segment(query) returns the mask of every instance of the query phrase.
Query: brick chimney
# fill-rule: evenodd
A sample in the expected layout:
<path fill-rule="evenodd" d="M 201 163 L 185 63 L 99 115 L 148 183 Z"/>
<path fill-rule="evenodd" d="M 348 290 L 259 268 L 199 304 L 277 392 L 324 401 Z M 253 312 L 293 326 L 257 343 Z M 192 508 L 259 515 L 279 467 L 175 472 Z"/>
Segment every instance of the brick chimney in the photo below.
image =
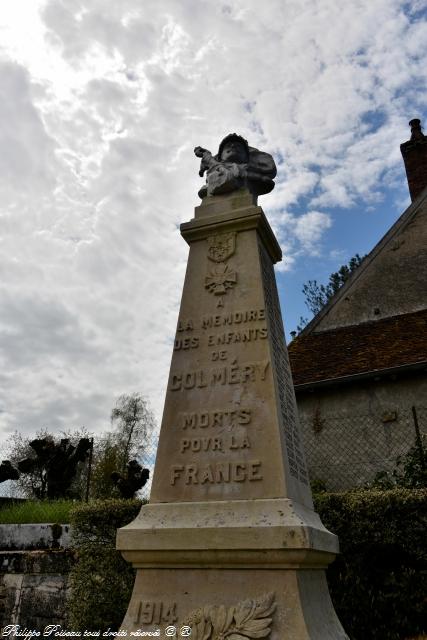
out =
<path fill-rule="evenodd" d="M 422 132 L 421 124 L 419 119 L 412 119 L 409 123 L 411 130 L 411 136 L 410 140 L 400 145 L 400 147 L 405 166 L 411 200 L 414 201 L 427 186 L 427 137 Z"/>

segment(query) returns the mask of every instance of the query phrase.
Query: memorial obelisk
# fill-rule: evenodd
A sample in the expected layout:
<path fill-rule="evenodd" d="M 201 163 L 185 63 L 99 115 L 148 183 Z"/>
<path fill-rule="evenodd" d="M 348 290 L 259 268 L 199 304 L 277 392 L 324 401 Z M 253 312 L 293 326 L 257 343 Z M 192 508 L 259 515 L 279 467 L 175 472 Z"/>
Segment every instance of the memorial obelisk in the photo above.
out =
<path fill-rule="evenodd" d="M 194 153 L 201 158 L 200 175 L 208 174 L 194 218 L 181 226 L 181 233 L 190 247 L 150 499 L 134 522 L 118 531 L 117 547 L 138 572 L 122 630 L 166 634 L 188 635 L 197 640 L 270 638 L 274 640 L 319 640 L 348 638 L 333 611 L 324 571 L 339 549 L 337 538 L 325 529 L 314 511 L 299 430 L 294 391 L 288 359 L 273 266 L 281 257 L 281 250 L 261 208 L 257 204 L 257 196 L 272 191 L 276 169 L 272 156 L 250 147 L 242 137 L 232 133 L 222 141 L 216 156 L 197 146 Z"/>

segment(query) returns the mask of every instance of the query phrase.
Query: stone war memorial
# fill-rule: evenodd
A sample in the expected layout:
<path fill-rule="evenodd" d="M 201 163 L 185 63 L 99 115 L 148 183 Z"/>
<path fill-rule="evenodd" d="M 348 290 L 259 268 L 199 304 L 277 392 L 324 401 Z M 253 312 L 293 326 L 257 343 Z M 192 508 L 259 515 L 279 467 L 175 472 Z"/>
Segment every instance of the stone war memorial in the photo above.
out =
<path fill-rule="evenodd" d="M 319 640 L 347 638 L 332 606 L 324 572 L 339 550 L 337 537 L 325 529 L 314 510 L 299 430 L 297 412 L 273 267 L 281 258 L 280 247 L 256 197 L 274 189 L 275 165 L 272 156 L 251 147 L 241 136 L 231 133 L 221 142 L 217 156 L 198 146 L 194 153 L 201 159 L 200 176 L 206 174 L 206 183 L 199 192 L 202 201 L 192 220 L 181 225 L 181 233 L 190 249 L 170 371 L 150 500 L 132 523 L 118 531 L 116 546 L 137 571 L 133 593 L 122 627 L 127 633 L 160 631 L 160 635 L 190 635 L 195 640 L 231 640 L 265 638 L 273 640 Z"/>

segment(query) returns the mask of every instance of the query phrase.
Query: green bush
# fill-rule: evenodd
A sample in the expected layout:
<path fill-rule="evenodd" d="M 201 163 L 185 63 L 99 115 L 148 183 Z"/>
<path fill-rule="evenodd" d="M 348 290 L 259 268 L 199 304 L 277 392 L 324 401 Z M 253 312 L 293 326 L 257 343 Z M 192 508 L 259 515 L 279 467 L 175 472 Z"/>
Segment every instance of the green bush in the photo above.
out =
<path fill-rule="evenodd" d="M 425 537 L 427 516 L 427 490 L 394 489 L 390 491 L 367 490 L 342 494 L 315 494 L 315 505 L 325 526 L 339 536 L 341 553 L 328 570 L 328 580 L 333 601 L 338 615 L 351 640 L 402 640 L 426 631 L 425 619 L 426 567 Z M 116 529 L 130 522 L 138 513 L 141 503 L 137 501 L 111 500 L 80 507 L 73 512 L 71 520 L 79 560 L 72 573 L 72 592 L 69 619 L 71 629 L 80 630 L 117 630 L 122 622 L 131 594 L 135 573 L 115 549 Z"/>
<path fill-rule="evenodd" d="M 77 562 L 70 575 L 71 593 L 68 612 L 68 622 L 70 629 L 78 631 L 88 630 L 93 631 L 100 630 L 105 631 L 109 628 L 113 631 L 118 629 L 124 617 L 130 598 L 135 574 L 130 564 L 126 562 L 115 548 L 116 530 L 132 521 L 137 516 L 142 503 L 138 500 L 118 500 L 96 501 L 75 509 L 71 514 L 71 522 L 73 534 L 73 545 L 77 553 Z"/>
<path fill-rule="evenodd" d="M 342 494 L 322 494 L 315 496 L 315 504 L 324 525 L 339 537 L 341 554 L 329 568 L 327 574 L 332 599 L 341 622 L 352 640 L 398 640 L 410 637 L 427 630 L 425 601 L 426 587 L 426 558 L 427 490 L 394 489 L 390 491 L 361 491 Z"/>
<path fill-rule="evenodd" d="M 395 468 L 391 471 L 384 470 L 377 473 L 372 481 L 366 484 L 364 488 L 385 490 L 397 487 L 401 487 L 413 489 L 423 488 L 427 488 L 427 437 L 424 433 L 420 438 L 409 450 L 405 455 L 400 456 L 396 459 Z"/>

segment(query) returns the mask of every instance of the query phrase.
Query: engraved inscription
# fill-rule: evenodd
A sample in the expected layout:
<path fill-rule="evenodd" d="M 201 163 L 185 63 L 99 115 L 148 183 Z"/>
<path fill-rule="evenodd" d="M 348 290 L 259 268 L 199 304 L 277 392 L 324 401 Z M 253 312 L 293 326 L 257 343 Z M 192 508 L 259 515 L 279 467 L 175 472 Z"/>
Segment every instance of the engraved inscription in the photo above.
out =
<path fill-rule="evenodd" d="M 251 447 L 249 439 L 247 435 L 239 435 L 235 434 L 226 438 L 214 437 L 205 437 L 183 438 L 180 442 L 180 452 L 184 453 L 188 451 L 193 453 L 223 451 L 226 449 L 232 450 L 241 449 L 246 449 Z"/>
<path fill-rule="evenodd" d="M 308 485 L 308 478 L 303 456 L 298 424 L 296 406 L 284 333 L 273 267 L 270 259 L 261 242 L 259 244 L 265 300 L 269 321 L 269 330 L 271 343 L 273 348 L 274 360 L 273 364 L 276 375 L 277 385 L 281 414 L 282 425 L 285 433 L 288 462 L 291 475 Z"/>
<path fill-rule="evenodd" d="M 174 623 L 178 619 L 177 612 L 177 606 L 176 602 L 166 603 L 162 601 L 139 601 L 134 619 L 134 624 L 155 624 L 159 625 L 163 622 L 170 624 Z"/>
<path fill-rule="evenodd" d="M 199 345 L 199 338 L 192 336 L 190 337 L 180 338 L 176 338 L 174 342 L 174 350 L 185 350 L 197 348 Z"/>
<path fill-rule="evenodd" d="M 190 439 L 186 438 L 181 440 L 180 447 L 180 452 L 183 453 L 187 451 L 190 451 L 194 453 L 200 452 L 215 451 L 224 451 L 223 440 L 220 438 L 212 438 L 208 437 L 206 438 L 192 438 Z"/>
<path fill-rule="evenodd" d="M 232 435 L 230 438 L 229 447 L 229 449 L 240 449 L 251 448 L 250 440 L 249 439 L 247 435 L 240 436 L 240 437 Z"/>
<path fill-rule="evenodd" d="M 200 389 L 219 385 L 236 384 L 261 381 L 265 380 L 270 362 L 266 360 L 254 362 L 246 362 L 240 366 L 235 359 L 230 365 L 223 366 L 211 369 L 201 369 L 185 372 L 179 372 L 173 373 L 171 377 L 170 388 L 171 391 L 182 391 L 196 388 Z"/>
<path fill-rule="evenodd" d="M 259 380 L 265 380 L 270 360 L 261 360 L 257 362 L 247 362 L 241 365 L 237 364 L 237 360 L 233 360 L 232 364 L 214 369 L 197 369 L 196 371 L 178 372 L 172 374 L 170 387 L 171 391 L 182 391 L 195 388 L 202 389 L 205 387 L 215 387 L 216 385 L 237 384 L 244 382 L 256 382 Z"/>
<path fill-rule="evenodd" d="M 211 353 L 211 357 L 212 361 L 221 360 L 221 361 L 226 360 L 228 356 L 228 352 L 225 350 L 221 350 L 219 351 L 215 351 Z"/>
<path fill-rule="evenodd" d="M 190 319 L 184 319 L 178 321 L 177 332 L 192 330 L 194 329 L 194 325 L 192 320 Z"/>
<path fill-rule="evenodd" d="M 247 409 L 240 409 L 242 410 L 222 411 L 217 410 L 213 411 L 196 412 L 186 413 L 182 412 L 180 415 L 181 427 L 185 430 L 189 428 L 193 429 L 200 428 L 204 429 L 210 427 L 232 427 L 236 425 L 245 425 L 251 423 L 251 410 Z"/>
<path fill-rule="evenodd" d="M 265 309 L 250 309 L 250 310 L 230 312 L 225 314 L 207 315 L 203 316 L 201 320 L 201 327 L 204 329 L 215 327 L 219 327 L 227 325 L 238 324 L 261 320 L 265 320 Z"/>
<path fill-rule="evenodd" d="M 212 484 L 217 483 L 239 483 L 247 481 L 256 481 L 264 479 L 261 472 L 262 463 L 258 460 L 251 460 L 246 462 L 220 462 L 202 465 L 195 464 L 179 465 L 172 465 L 170 468 L 170 484 L 174 485 L 179 483 L 183 483 L 187 485 L 195 485 L 208 483 Z"/>
<path fill-rule="evenodd" d="M 267 338 L 267 327 L 260 327 L 262 328 L 247 329 L 243 331 L 228 332 L 214 335 L 208 335 L 208 346 L 216 346 L 224 344 L 230 344 L 240 342 L 248 342 Z"/>
<path fill-rule="evenodd" d="M 184 412 L 178 413 L 176 427 L 182 429 L 182 434 L 177 443 L 177 451 L 181 458 L 172 462 L 181 462 L 170 467 L 170 485 L 178 487 L 258 482 L 263 480 L 262 460 L 256 459 L 256 451 L 251 453 L 253 444 L 244 427 L 252 422 L 252 412 L 250 408 L 238 406 L 232 409 L 209 409 L 204 411 Z M 207 357 L 211 364 L 200 360 L 200 368 L 171 371 L 169 390 L 184 392 L 194 389 L 210 389 L 215 387 L 257 383 L 265 380 L 271 365 L 269 360 L 242 362 L 236 358 L 236 354 L 227 352 L 229 345 L 267 339 L 268 332 L 265 308 L 250 308 L 229 312 L 222 311 L 201 317 L 183 318 L 179 320 L 174 347 L 175 351 L 187 351 L 203 347 L 208 349 Z M 220 260 L 214 267 L 225 265 Z"/>
<path fill-rule="evenodd" d="M 259 321 L 265 321 L 265 309 L 250 309 L 248 310 L 232 312 L 224 314 L 208 315 L 202 317 L 198 323 L 202 330 L 228 327 L 231 329 L 233 325 L 244 325 Z M 207 344 L 212 347 L 243 342 L 250 342 L 262 339 L 266 339 L 268 335 L 267 327 L 264 323 L 261 327 L 250 327 L 240 326 L 236 330 L 226 331 L 216 334 L 211 333 L 207 335 Z M 178 321 L 177 332 L 174 344 L 174 351 L 194 349 L 200 347 L 200 336 L 188 335 L 181 336 L 183 332 L 193 332 L 195 325 L 193 319 L 187 318 Z"/>

